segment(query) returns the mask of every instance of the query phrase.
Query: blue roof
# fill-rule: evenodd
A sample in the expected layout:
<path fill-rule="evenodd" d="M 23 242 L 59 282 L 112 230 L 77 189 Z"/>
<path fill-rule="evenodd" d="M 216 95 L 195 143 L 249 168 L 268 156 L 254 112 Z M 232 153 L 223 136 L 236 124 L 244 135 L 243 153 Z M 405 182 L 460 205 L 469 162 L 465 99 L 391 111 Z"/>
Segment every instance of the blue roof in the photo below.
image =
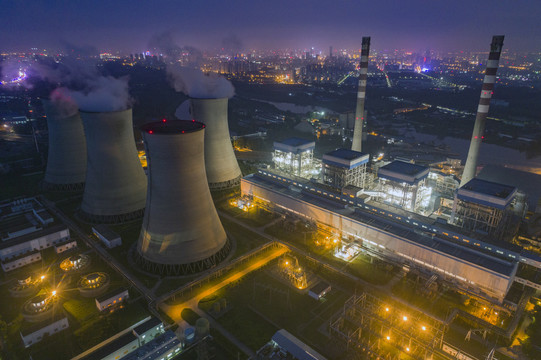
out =
<path fill-rule="evenodd" d="M 394 161 L 380 168 L 390 171 L 406 175 L 413 176 L 422 172 L 426 170 L 427 167 L 406 162 L 402 161 Z"/>
<path fill-rule="evenodd" d="M 278 141 L 276 142 L 295 147 L 304 145 L 309 144 L 315 142 L 312 140 L 308 140 L 301 138 L 296 137 L 292 137 L 281 141 Z"/>
<path fill-rule="evenodd" d="M 332 156 L 343 159 L 348 160 L 353 160 L 355 159 L 366 155 L 365 153 L 347 149 L 343 148 L 338 149 L 325 154 L 326 155 Z"/>
<path fill-rule="evenodd" d="M 512 186 L 497 183 L 477 178 L 474 178 L 464 185 L 460 189 L 468 190 L 486 195 L 497 197 L 502 199 L 506 199 L 510 195 L 517 189 Z"/>

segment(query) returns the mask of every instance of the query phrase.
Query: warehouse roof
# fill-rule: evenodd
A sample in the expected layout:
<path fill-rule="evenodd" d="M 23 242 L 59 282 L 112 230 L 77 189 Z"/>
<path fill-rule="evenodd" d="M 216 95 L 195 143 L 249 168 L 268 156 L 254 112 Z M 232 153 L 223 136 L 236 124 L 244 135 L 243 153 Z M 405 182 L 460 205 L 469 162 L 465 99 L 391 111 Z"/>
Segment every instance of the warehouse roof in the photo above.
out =
<path fill-rule="evenodd" d="M 457 195 L 459 199 L 483 205 L 490 206 L 502 209 L 509 205 L 517 191 L 517 188 L 512 186 L 501 184 L 485 180 L 474 178 L 467 183 L 458 190 Z"/>
<path fill-rule="evenodd" d="M 286 329 L 282 329 L 273 334 L 272 340 L 276 343 L 282 348 L 299 360 L 326 360 L 326 358 L 324 357 L 309 346 L 301 341 L 290 333 L 285 330 Z"/>
<path fill-rule="evenodd" d="M 427 167 L 397 160 L 396 160 L 382 167 L 378 171 L 378 177 L 398 182 L 404 182 L 413 185 L 428 176 L 429 168 Z"/>

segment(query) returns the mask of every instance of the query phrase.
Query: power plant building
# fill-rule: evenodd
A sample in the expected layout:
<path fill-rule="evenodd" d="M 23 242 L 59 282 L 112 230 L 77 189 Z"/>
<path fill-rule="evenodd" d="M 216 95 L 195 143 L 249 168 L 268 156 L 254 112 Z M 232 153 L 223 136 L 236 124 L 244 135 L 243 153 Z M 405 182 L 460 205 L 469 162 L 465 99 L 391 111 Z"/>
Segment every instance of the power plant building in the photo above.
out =
<path fill-rule="evenodd" d="M 274 154 L 273 159 L 275 169 L 286 173 L 292 175 L 305 178 L 309 178 L 314 175 L 313 156 L 315 145 L 314 141 L 307 140 L 300 138 L 294 137 L 278 142 L 274 142 Z"/>
<path fill-rule="evenodd" d="M 367 164 L 369 160 L 369 155 L 361 152 L 345 149 L 344 148 L 335 150 L 323 155 L 322 161 L 323 173 L 323 179 L 324 183 L 337 189 L 341 189 L 349 185 L 361 188 L 364 188 L 366 184 L 367 168 Z"/>
<path fill-rule="evenodd" d="M 147 204 L 137 248 L 139 264 L 147 270 L 163 274 L 174 275 L 198 272 L 214 266 L 228 255 L 230 246 L 214 205 L 207 181 L 204 159 L 204 151 L 205 125 L 199 122 L 182 120 L 148 123 L 141 128 L 147 155 L 149 174 L 149 183 L 147 195 Z"/>
<path fill-rule="evenodd" d="M 402 161 L 396 160 L 378 169 L 378 176 L 379 186 L 378 190 L 381 195 L 381 201 L 406 210 L 414 212 L 420 212 L 424 209 L 428 209 L 431 195 L 431 188 L 426 186 L 426 180 L 429 174 L 429 168 L 422 166 Z"/>
<path fill-rule="evenodd" d="M 49 142 L 47 165 L 44 180 L 44 187 L 48 189 L 57 190 L 82 190 L 85 182 L 87 161 L 87 156 L 86 141 L 81 118 L 79 112 L 68 113 L 50 100 L 43 99 L 42 102 L 47 118 L 47 122 Z"/>
<path fill-rule="evenodd" d="M 492 243 L 489 238 L 481 239 L 459 232 L 459 228 L 440 223 L 436 220 L 396 208 L 381 206 L 367 198 L 345 195 L 309 181 L 301 182 L 278 175 L 268 170 L 259 170 L 257 173 L 244 177 L 241 183 L 242 196 L 251 197 L 255 203 L 263 203 L 266 208 L 317 224 L 342 234 L 343 241 L 356 241 L 371 255 L 419 269 L 423 272 L 436 275 L 460 288 L 496 302 L 502 302 L 515 278 L 518 262 L 523 262 L 541 268 L 541 258 L 509 245 Z"/>
<path fill-rule="evenodd" d="M 525 205 L 521 204 L 517 197 L 518 189 L 514 187 L 474 178 L 457 190 L 455 197 L 455 201 L 452 216 L 452 222 L 456 225 L 461 227 L 469 231 L 491 236 L 499 239 L 503 239 L 507 237 L 513 237 L 518 229 Z M 518 210 L 519 213 L 516 219 L 513 216 Z"/>
<path fill-rule="evenodd" d="M 139 218 L 143 215 L 146 199 L 147 178 L 139 160 L 134 138 L 131 108 L 123 111 L 103 112 L 81 112 L 87 141 L 88 169 L 87 167 L 86 181 L 80 215 L 85 220 L 96 223 L 119 223 Z"/>
<path fill-rule="evenodd" d="M 229 133 L 228 118 L 228 98 L 209 99 L 201 98 L 191 98 L 191 112 L 193 119 L 206 125 L 207 127 L 205 131 L 204 154 L 206 172 L 209 188 L 212 190 L 220 190 L 238 186 L 242 175 L 235 156 Z"/>

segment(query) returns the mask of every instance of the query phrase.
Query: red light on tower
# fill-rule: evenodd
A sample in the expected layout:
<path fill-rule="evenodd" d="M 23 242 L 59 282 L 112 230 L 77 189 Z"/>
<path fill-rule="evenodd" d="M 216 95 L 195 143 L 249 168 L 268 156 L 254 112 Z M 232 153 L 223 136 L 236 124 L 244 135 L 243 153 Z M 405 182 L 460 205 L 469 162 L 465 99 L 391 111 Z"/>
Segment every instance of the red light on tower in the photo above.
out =
<path fill-rule="evenodd" d="M 165 117 L 162 121 L 163 122 L 165 123 L 166 121 Z"/>
<path fill-rule="evenodd" d="M 151 130 L 149 130 L 149 134 L 152 134 L 154 132 Z"/>

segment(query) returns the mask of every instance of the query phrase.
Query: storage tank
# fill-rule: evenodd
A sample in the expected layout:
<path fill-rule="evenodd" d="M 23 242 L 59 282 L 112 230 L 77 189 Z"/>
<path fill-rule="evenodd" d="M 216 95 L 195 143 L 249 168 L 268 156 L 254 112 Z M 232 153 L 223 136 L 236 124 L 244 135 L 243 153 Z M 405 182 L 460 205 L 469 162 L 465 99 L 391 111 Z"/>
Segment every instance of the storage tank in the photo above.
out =
<path fill-rule="evenodd" d="M 85 182 L 87 159 L 86 141 L 81 118 L 76 106 L 71 109 L 63 106 L 57 102 L 49 99 L 41 99 L 47 119 L 49 146 L 47 164 L 43 185 L 45 189 L 52 190 L 67 191 L 82 190 Z"/>
<path fill-rule="evenodd" d="M 227 189 L 239 185 L 242 174 L 238 165 L 230 139 L 228 123 L 228 98 L 191 98 L 191 113 L 193 118 L 197 121 L 201 122 L 207 126 L 205 133 L 205 149 L 204 154 L 206 171 L 209 187 L 212 190 Z"/>
<path fill-rule="evenodd" d="M 204 318 L 200 318 L 196 320 L 196 336 L 199 337 L 203 337 L 209 334 L 210 328 L 210 327 L 208 319 Z"/>
<path fill-rule="evenodd" d="M 171 120 L 146 124 L 141 127 L 148 163 L 149 183 L 147 195 L 147 204 L 137 248 L 139 263 L 147 270 L 169 275 L 177 275 L 198 272 L 214 266 L 228 255 L 230 246 L 214 205 L 208 185 L 204 163 L 204 147 L 205 125 L 199 122 L 182 120 Z"/>
<path fill-rule="evenodd" d="M 138 157 L 133 131 L 132 118 L 132 109 L 122 111 L 102 112 L 89 112 L 81 111 L 82 118 L 87 141 L 87 167 L 86 182 L 80 214 L 82 218 L 90 222 L 109 223 L 119 223 L 139 218 L 143 215 L 146 199 L 147 179 Z"/>

